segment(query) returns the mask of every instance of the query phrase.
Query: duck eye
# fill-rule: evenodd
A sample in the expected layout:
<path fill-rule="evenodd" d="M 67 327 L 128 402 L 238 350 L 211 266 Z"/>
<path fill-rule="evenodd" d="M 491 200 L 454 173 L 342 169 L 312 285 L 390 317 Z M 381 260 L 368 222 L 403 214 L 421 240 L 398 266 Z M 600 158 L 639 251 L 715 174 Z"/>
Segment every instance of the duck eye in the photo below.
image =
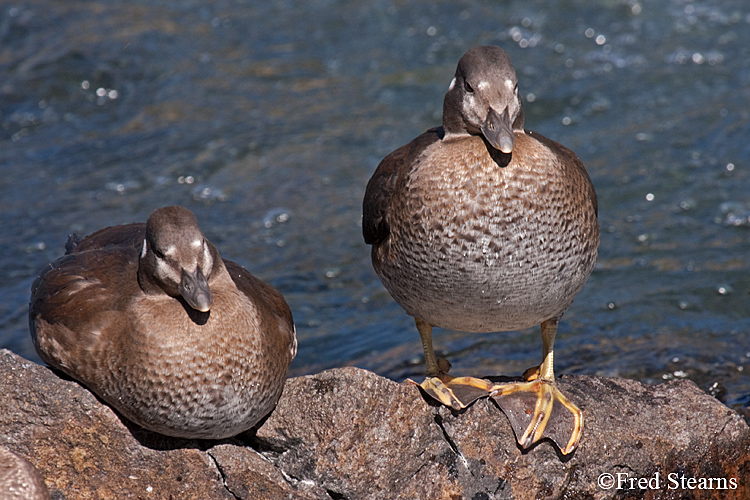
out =
<path fill-rule="evenodd" d="M 151 245 L 151 250 L 156 257 L 161 260 L 166 260 L 166 253 L 164 249 L 160 248 L 155 245 Z"/>
<path fill-rule="evenodd" d="M 465 78 L 464 80 L 464 87 L 466 92 L 469 93 L 473 93 L 474 89 L 473 88 Z"/>

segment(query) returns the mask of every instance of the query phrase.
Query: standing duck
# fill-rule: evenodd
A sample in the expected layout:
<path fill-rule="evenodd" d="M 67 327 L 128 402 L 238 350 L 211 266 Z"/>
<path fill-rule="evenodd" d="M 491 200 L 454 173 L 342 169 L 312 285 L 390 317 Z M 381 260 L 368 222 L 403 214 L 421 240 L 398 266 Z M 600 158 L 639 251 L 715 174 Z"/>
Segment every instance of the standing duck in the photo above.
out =
<path fill-rule="evenodd" d="M 281 294 L 235 263 L 221 258 L 216 248 L 204 236 L 193 213 L 178 205 L 155 210 L 146 222 L 105 228 L 83 239 L 71 238 L 66 246 L 68 253 L 48 266 L 33 283 L 30 307 L 30 330 L 36 348 L 42 360 L 79 381 L 131 421 L 149 430 L 174 437 L 220 439 L 248 430 L 273 410 L 281 394 L 289 365 L 295 356 L 297 346 L 292 314 Z"/>
<path fill-rule="evenodd" d="M 415 321 L 426 354 L 427 377 L 421 386 L 427 394 L 458 410 L 481 396 L 494 396 L 514 427 L 519 445 L 525 448 L 548 436 L 567 454 L 577 447 L 583 430 L 583 413 L 556 388 L 553 366 L 553 348 L 558 322 L 587 280 L 596 262 L 599 239 L 596 192 L 582 163 L 571 150 L 534 132 L 526 131 L 515 71 L 507 54 L 497 46 L 481 46 L 470 49 L 461 58 L 444 100 L 443 126 L 429 130 L 383 159 L 367 185 L 363 206 L 363 233 L 365 242 L 372 245 L 372 265 L 387 290 Z M 432 347 L 432 326 L 468 332 L 500 332 L 527 328 L 541 324 L 543 362 L 524 373 L 525 382 L 500 384 L 470 377 L 448 376 L 449 362 L 437 358 Z"/>

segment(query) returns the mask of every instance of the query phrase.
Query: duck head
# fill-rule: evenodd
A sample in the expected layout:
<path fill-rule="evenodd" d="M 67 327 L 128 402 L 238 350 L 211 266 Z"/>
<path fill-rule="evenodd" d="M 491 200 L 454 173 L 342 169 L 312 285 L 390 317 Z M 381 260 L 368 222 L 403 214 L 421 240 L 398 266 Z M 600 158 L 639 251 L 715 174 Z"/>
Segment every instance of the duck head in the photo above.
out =
<path fill-rule="evenodd" d="M 189 210 L 180 206 L 171 206 L 158 209 L 151 214 L 146 223 L 146 233 L 140 258 L 139 269 L 139 281 L 144 291 L 149 292 L 161 290 L 172 297 L 182 297 L 191 308 L 204 313 L 210 310 L 212 303 L 212 297 L 209 283 L 215 267 L 221 264 L 221 259 L 216 249 L 204 236 L 198 225 L 195 215 Z"/>
<path fill-rule="evenodd" d="M 505 51 L 495 46 L 479 46 L 468 50 L 460 59 L 455 75 L 445 96 L 443 112 L 443 126 L 446 136 L 457 134 L 482 135 L 493 149 L 506 153 L 512 153 L 515 142 L 514 131 L 523 131 L 524 119 L 517 87 L 517 77 L 509 57 Z"/>

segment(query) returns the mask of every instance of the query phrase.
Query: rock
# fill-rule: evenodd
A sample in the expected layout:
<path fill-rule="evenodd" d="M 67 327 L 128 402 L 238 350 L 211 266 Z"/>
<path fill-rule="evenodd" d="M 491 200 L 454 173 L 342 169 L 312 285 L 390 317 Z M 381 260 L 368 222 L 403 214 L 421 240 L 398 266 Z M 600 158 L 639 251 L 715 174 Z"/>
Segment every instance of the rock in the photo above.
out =
<path fill-rule="evenodd" d="M 652 498 L 692 498 L 690 489 L 670 490 L 670 473 L 689 478 L 713 478 L 726 480 L 727 490 L 696 491 L 695 498 L 750 498 L 750 429 L 738 414 L 699 390 L 694 383 L 684 380 L 649 386 L 631 380 L 586 376 L 564 377 L 559 380 L 561 390 L 583 409 L 585 416 L 585 434 L 576 453 L 566 458 L 548 442 L 542 442 L 525 453 L 519 449 L 509 423 L 495 402 L 485 397 L 462 412 L 426 403 L 414 386 L 396 383 L 355 368 L 343 368 L 289 381 L 275 413 L 257 432 L 259 447 L 283 470 L 294 477 L 308 479 L 323 486 L 333 498 L 361 499 L 428 498 L 463 498 L 467 499 L 604 498 L 613 493 L 598 486 L 599 478 L 631 478 L 660 479 Z M 636 485 L 626 493 L 640 497 L 646 492 Z M 731 488 L 731 478 L 736 480 L 736 489 Z"/>
<path fill-rule="evenodd" d="M 750 429 L 740 416 L 685 380 L 649 386 L 630 380 L 585 376 L 561 377 L 560 388 L 585 411 L 585 431 L 578 450 L 566 458 L 547 440 L 524 452 L 518 448 L 508 421 L 492 399 L 482 399 L 460 413 L 425 401 L 415 386 L 397 383 L 356 368 L 342 368 L 289 380 L 277 408 L 256 432 L 221 441 L 180 440 L 151 433 L 126 422 L 79 384 L 6 351 L 0 351 L 0 393 L 4 394 L 0 416 L 5 441 L 0 443 L 30 460 L 40 471 L 54 499 L 102 498 L 301 499 L 439 499 L 624 498 L 750 498 Z M 609 489 L 603 488 L 610 477 L 616 483 Z"/>
<path fill-rule="evenodd" d="M 41 472 L 53 499 L 101 498 L 105 499 L 140 498 L 196 498 L 213 499 L 234 498 L 223 485 L 221 475 L 213 459 L 194 442 L 165 438 L 135 428 L 131 431 L 110 408 L 102 403 L 90 392 L 75 382 L 63 379 L 49 369 L 25 360 L 3 349 L 0 353 L 0 393 L 4 395 L 0 420 L 4 435 L 3 445 L 27 458 Z"/>
<path fill-rule="evenodd" d="M 309 479 L 325 488 L 331 498 L 442 498 L 446 495 L 460 495 L 461 490 L 451 476 L 457 457 L 446 440 L 433 412 L 414 386 L 396 383 L 369 372 L 354 368 L 343 368 L 289 381 L 277 409 L 257 432 L 255 446 L 262 450 L 291 477 Z"/>

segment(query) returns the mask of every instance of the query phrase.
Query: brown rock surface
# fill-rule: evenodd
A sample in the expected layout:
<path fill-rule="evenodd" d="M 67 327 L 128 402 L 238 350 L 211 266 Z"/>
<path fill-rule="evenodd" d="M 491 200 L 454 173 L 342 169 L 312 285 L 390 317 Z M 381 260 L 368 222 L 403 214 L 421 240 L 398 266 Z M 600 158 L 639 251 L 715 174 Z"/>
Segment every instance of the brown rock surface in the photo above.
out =
<path fill-rule="evenodd" d="M 217 442 L 170 439 L 125 423 L 83 387 L 7 351 L 0 351 L 0 425 L 4 430 L 1 444 L 29 459 L 41 471 L 53 499 L 106 498 L 376 499 L 609 498 L 750 498 L 750 429 L 738 415 L 685 380 L 649 386 L 630 380 L 585 376 L 561 377 L 560 388 L 585 411 L 586 426 L 579 450 L 565 458 L 546 440 L 525 453 L 519 450 L 507 420 L 494 401 L 484 398 L 460 413 L 426 403 L 414 385 L 396 383 L 357 368 L 343 368 L 289 380 L 277 409 L 255 434 Z M 616 481 L 618 472 L 625 481 L 623 489 L 603 489 L 597 482 L 602 474 L 611 474 Z"/>

